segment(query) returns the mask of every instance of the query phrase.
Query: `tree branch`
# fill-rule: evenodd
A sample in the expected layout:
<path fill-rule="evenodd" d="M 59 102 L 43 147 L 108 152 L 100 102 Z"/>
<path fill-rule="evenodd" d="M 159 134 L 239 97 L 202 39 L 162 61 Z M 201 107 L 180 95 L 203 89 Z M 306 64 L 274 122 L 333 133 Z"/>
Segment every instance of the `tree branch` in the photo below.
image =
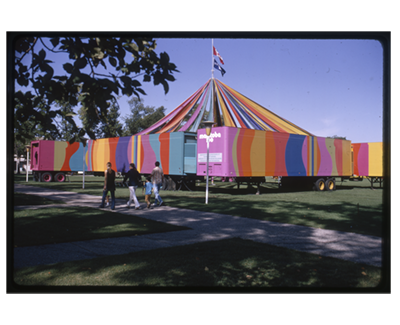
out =
<path fill-rule="evenodd" d="M 32 50 L 36 43 L 38 38 L 35 38 L 32 44 L 29 48 L 29 49 L 25 51 L 25 52 L 22 56 L 18 61 L 17 63 L 16 61 L 16 65 L 18 65 L 20 63 L 27 53 Z"/>
<path fill-rule="evenodd" d="M 51 49 L 48 47 L 46 45 L 43 41 L 42 38 L 39 38 L 43 46 L 51 52 L 56 53 L 67 53 L 64 51 L 57 51 L 53 49 Z"/>

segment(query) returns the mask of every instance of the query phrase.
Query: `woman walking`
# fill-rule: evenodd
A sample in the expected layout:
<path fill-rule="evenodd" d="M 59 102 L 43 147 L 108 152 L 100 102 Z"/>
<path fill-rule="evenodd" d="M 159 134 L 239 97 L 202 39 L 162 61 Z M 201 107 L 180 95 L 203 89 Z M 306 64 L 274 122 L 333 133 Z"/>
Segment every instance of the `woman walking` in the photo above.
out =
<path fill-rule="evenodd" d="M 127 203 L 127 207 L 130 208 L 130 205 L 132 201 L 134 201 L 135 207 L 136 210 L 140 209 L 140 205 L 136 196 L 135 192 L 141 181 L 140 175 L 135 166 L 135 164 L 131 163 L 130 165 L 130 169 L 126 175 L 125 176 L 123 182 L 126 182 L 127 179 L 129 179 L 128 185 L 130 193 L 130 197 L 128 202 Z"/>

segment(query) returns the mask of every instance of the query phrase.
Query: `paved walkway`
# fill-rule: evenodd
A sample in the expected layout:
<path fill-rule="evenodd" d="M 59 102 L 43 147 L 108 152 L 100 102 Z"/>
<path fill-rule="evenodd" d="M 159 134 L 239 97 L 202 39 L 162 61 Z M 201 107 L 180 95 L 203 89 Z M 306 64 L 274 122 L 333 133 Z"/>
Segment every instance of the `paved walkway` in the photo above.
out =
<path fill-rule="evenodd" d="M 235 237 L 320 255 L 376 266 L 381 266 L 382 247 L 382 239 L 378 237 L 280 223 L 250 219 L 214 213 L 189 210 L 165 206 L 152 209 L 135 210 L 126 208 L 126 200 L 116 200 L 116 212 L 130 215 L 134 215 L 153 220 L 191 228 L 187 230 L 136 236 L 89 240 L 75 242 L 16 248 L 14 250 L 14 264 L 15 268 L 94 258 L 110 255 L 124 254 L 144 250 L 193 244 L 206 241 L 225 239 Z M 14 188 L 15 192 L 44 196 L 50 199 L 65 201 L 71 206 L 81 206 L 98 208 L 101 200 L 99 196 L 87 195 L 16 184 Z M 26 206 L 22 208 L 42 208 L 46 206 Z"/>

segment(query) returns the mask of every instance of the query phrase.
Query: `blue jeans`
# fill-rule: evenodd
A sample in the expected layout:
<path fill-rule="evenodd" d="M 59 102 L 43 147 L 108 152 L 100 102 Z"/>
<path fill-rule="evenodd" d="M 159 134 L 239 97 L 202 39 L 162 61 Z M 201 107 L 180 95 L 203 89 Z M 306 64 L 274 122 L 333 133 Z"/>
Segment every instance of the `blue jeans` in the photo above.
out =
<path fill-rule="evenodd" d="M 114 210 L 115 208 L 115 191 L 113 190 L 103 190 L 103 195 L 102 200 L 101 207 L 104 207 L 105 200 L 108 192 L 109 191 L 111 195 L 111 209 Z"/>
<path fill-rule="evenodd" d="M 160 189 L 162 185 L 162 183 L 157 183 L 159 184 L 153 184 L 153 188 L 155 196 L 155 205 L 158 201 L 160 205 L 163 202 L 159 194 Z"/>

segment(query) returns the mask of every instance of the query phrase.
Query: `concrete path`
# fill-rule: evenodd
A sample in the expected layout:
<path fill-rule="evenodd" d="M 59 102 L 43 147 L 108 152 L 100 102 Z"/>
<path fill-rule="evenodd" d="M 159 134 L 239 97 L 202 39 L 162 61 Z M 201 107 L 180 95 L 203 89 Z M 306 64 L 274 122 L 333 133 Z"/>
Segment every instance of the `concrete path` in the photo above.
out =
<path fill-rule="evenodd" d="M 296 250 L 380 267 L 382 258 L 382 239 L 377 237 L 337 231 L 320 229 L 302 226 L 250 219 L 214 213 L 182 209 L 166 206 L 150 209 L 135 210 L 126 208 L 126 200 L 116 200 L 116 212 L 130 215 L 134 215 L 153 220 L 191 228 L 187 230 L 138 236 L 89 240 L 67 243 L 45 245 L 28 247 L 14 248 L 14 264 L 15 268 L 94 258 L 110 255 L 124 254 L 144 250 L 193 244 L 195 243 L 236 237 Z M 13 187 L 15 192 L 36 195 L 67 202 L 71 206 L 84 206 L 98 209 L 101 200 L 99 196 L 87 195 L 17 184 Z M 25 206 L 14 208 L 43 208 L 49 206 Z"/>

